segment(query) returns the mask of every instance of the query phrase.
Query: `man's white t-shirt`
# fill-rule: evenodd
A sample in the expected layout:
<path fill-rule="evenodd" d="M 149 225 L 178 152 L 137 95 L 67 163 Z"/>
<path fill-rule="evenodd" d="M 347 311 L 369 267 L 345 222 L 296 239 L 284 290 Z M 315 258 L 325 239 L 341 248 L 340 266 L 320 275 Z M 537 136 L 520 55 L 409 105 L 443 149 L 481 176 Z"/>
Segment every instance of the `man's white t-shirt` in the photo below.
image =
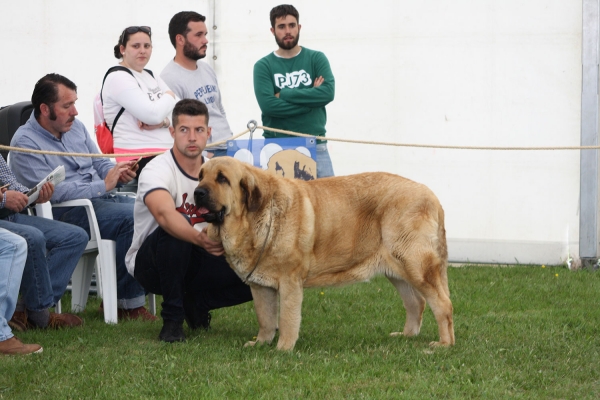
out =
<path fill-rule="evenodd" d="M 132 244 L 126 255 L 125 260 L 128 272 L 133 276 L 135 267 L 135 259 L 138 251 L 145 240 L 159 225 L 145 204 L 145 199 L 148 194 L 156 190 L 166 190 L 171 196 L 175 204 L 176 210 L 185 215 L 190 219 L 192 226 L 196 229 L 201 230 L 208 224 L 197 213 L 198 209 L 195 204 L 194 197 L 194 191 L 198 185 L 198 177 L 191 177 L 183 171 L 174 158 L 172 148 L 164 153 L 157 156 L 145 166 L 138 180 L 138 189 L 134 209 L 134 232 Z M 209 161 L 205 157 L 204 162 Z"/>

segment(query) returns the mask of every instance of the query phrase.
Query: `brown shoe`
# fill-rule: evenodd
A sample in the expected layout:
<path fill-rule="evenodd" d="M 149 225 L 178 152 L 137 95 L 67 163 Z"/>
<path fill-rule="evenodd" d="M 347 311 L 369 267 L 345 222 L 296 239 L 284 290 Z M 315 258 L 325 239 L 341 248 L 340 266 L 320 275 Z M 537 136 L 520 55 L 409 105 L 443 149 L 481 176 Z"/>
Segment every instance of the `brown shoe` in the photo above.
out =
<path fill-rule="evenodd" d="M 7 355 L 24 355 L 36 353 L 40 353 L 44 350 L 40 345 L 36 344 L 24 344 L 17 338 L 13 336 L 12 338 L 5 340 L 0 342 L 0 354 Z"/>
<path fill-rule="evenodd" d="M 56 329 L 63 328 L 67 328 L 79 326 L 83 325 L 83 320 L 79 317 L 75 315 L 66 313 L 61 314 L 53 313 L 51 311 L 49 321 L 48 328 Z"/>
<path fill-rule="evenodd" d="M 142 306 L 137 308 L 131 309 L 118 309 L 118 319 L 129 319 L 131 320 L 140 319 L 144 321 L 157 321 L 159 318 L 151 314 L 145 307 Z"/>
<path fill-rule="evenodd" d="M 14 313 L 10 321 L 8 321 L 8 325 L 12 328 L 10 329 L 21 332 L 25 332 L 30 327 L 27 321 L 27 315 L 25 311 L 21 311 L 23 312 L 14 312 Z"/>

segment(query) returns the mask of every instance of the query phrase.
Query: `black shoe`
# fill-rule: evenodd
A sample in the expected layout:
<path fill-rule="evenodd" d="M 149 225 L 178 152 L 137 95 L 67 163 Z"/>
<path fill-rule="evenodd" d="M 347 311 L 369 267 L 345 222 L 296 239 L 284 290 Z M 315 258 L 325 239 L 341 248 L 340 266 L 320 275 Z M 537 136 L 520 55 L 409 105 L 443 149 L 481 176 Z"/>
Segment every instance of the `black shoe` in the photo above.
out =
<path fill-rule="evenodd" d="M 183 324 L 175 321 L 164 320 L 163 326 L 159 335 L 159 340 L 170 343 L 177 342 L 185 342 L 185 336 L 183 330 Z"/>
<path fill-rule="evenodd" d="M 200 328 L 207 330 L 211 329 L 210 328 L 211 315 L 209 311 L 200 311 L 196 306 L 193 296 L 188 292 L 184 294 L 183 303 L 185 315 L 185 320 L 188 325 L 190 329 L 194 330 Z"/>
<path fill-rule="evenodd" d="M 212 317 L 210 312 L 206 312 L 201 315 L 198 316 L 198 323 L 199 327 L 201 327 L 206 330 L 210 330 L 210 324 Z"/>

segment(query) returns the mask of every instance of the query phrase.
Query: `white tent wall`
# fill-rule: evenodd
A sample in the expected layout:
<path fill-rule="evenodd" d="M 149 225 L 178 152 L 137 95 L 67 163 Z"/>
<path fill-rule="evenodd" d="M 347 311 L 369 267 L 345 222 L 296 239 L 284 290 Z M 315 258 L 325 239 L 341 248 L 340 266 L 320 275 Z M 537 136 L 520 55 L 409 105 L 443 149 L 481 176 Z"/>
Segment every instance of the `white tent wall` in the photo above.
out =
<path fill-rule="evenodd" d="M 338 2 L 305 0 L 293 2 L 300 12 L 301 45 L 324 52 L 329 59 L 336 79 L 336 98 L 328 107 L 328 137 L 400 143 L 478 146 L 578 146 L 580 137 L 582 6 L 580 1 L 514 0 L 480 0 L 434 1 L 383 0 Z M 35 0 L 3 3 L 0 18 L 1 55 L 0 106 L 29 99 L 36 80 L 47 73 L 56 71 L 77 83 L 79 118 L 93 131 L 92 101 L 107 68 L 116 63 L 112 49 L 125 26 L 148 25 L 153 28 L 153 55 L 148 67 L 158 74 L 174 53 L 166 29 L 172 14 L 182 10 L 195 10 L 206 16 L 210 42 L 207 60 L 216 70 L 231 127 L 236 134 L 244 130 L 249 119 L 261 120 L 252 85 L 253 64 L 276 47 L 270 31 L 269 10 L 278 3 L 270 1 L 206 0 L 202 1 L 108 0 L 97 2 L 65 0 Z M 579 151 L 492 151 L 427 149 L 328 142 L 337 175 L 374 171 L 389 171 L 426 184 L 436 193 L 444 206 L 450 259 L 456 261 L 512 263 L 560 263 L 578 254 L 579 216 Z"/>

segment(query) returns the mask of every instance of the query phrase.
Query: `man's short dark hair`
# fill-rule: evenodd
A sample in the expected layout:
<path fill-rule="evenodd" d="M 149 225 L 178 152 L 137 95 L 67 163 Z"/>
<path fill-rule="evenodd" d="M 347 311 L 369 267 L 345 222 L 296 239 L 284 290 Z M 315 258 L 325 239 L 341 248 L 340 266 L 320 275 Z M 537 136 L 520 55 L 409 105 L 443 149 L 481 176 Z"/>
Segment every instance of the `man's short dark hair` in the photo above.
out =
<path fill-rule="evenodd" d="M 34 115 L 37 120 L 41 114 L 41 105 L 45 104 L 51 107 L 59 100 L 58 95 L 58 85 L 61 84 L 70 89 L 76 92 L 78 87 L 69 79 L 61 75 L 54 73 L 50 73 L 43 77 L 36 83 L 31 99 L 32 104 L 34 108 Z"/>
<path fill-rule="evenodd" d="M 287 4 L 283 4 L 275 7 L 271 10 L 270 15 L 270 19 L 272 28 L 276 27 L 275 26 L 276 18 L 283 18 L 290 15 L 296 18 L 297 23 L 299 23 L 299 14 L 296 8 L 292 5 Z"/>
<path fill-rule="evenodd" d="M 205 22 L 205 16 L 193 11 L 183 11 L 174 15 L 170 21 L 168 29 L 170 40 L 173 46 L 176 47 L 176 37 L 179 33 L 185 37 L 190 30 L 188 26 L 189 22 Z"/>
<path fill-rule="evenodd" d="M 173 127 L 176 127 L 180 115 L 195 116 L 205 116 L 207 125 L 209 121 L 209 112 L 207 106 L 202 102 L 195 99 L 182 99 L 176 103 L 172 113 L 172 123 Z"/>

